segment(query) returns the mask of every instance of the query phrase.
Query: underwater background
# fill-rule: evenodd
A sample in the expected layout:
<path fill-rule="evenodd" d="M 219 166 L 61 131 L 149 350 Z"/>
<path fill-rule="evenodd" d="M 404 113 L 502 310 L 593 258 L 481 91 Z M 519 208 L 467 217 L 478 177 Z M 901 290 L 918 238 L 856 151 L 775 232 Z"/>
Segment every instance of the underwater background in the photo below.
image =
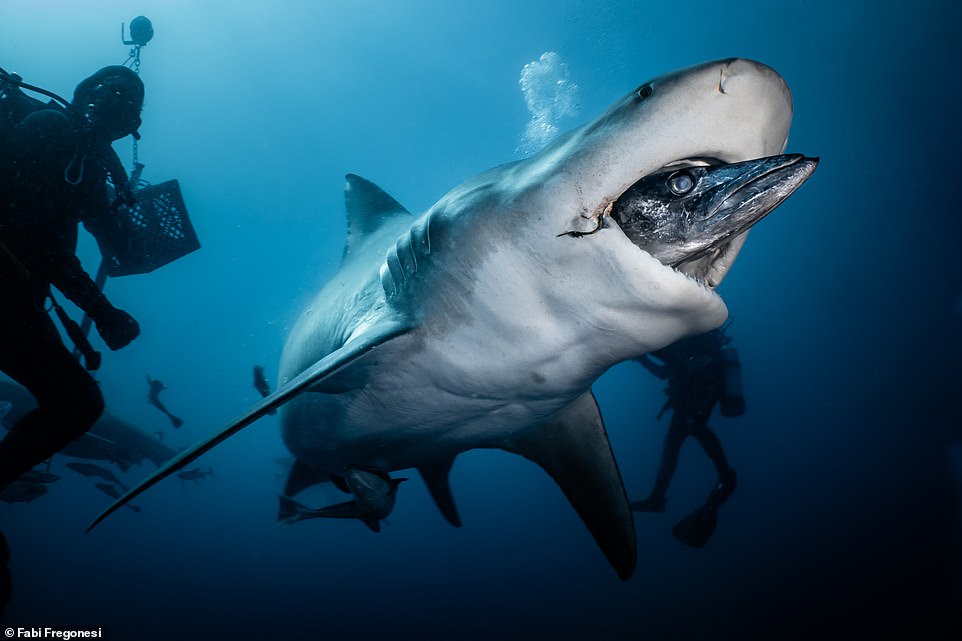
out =
<path fill-rule="evenodd" d="M 822 158 L 814 177 L 754 230 L 720 290 L 735 319 L 729 330 L 741 357 L 747 413 L 711 421 L 739 475 L 739 488 L 721 510 L 715 536 L 703 550 L 684 547 L 671 536 L 671 525 L 703 502 L 715 475 L 700 447 L 686 442 L 665 514 L 635 513 L 639 566 L 628 583 L 619 580 L 552 479 L 527 460 L 499 451 L 472 451 L 457 458 L 450 482 L 465 526 L 457 530 L 445 523 L 416 474 L 402 487 L 388 525 L 376 536 L 357 521 L 312 520 L 285 528 L 274 523 L 288 455 L 269 416 L 199 459 L 215 476 L 188 483 L 171 477 L 135 500 L 141 511 L 121 510 L 88 535 L 83 529 L 111 501 L 56 456 L 50 469 L 62 478 L 36 501 L 0 506 L 0 527 L 10 542 L 14 593 L 2 626 L 105 627 L 113 639 L 716 639 L 867 638 L 902 628 L 929 638 L 959 638 L 962 597 L 962 299 L 959 183 L 962 22 L 956 2 L 841 2 L 443 1 L 259 2 L 1 0 L 0 66 L 63 96 L 95 69 L 127 59 L 118 28 L 140 14 L 150 17 L 157 35 L 141 53 L 146 96 L 139 152 L 149 182 L 178 178 L 202 249 L 147 275 L 110 279 L 105 293 L 139 320 L 143 334 L 125 350 L 105 353 L 98 379 L 112 411 L 177 448 L 204 438 L 260 398 L 251 383 L 252 365 L 263 364 L 272 385 L 285 335 L 312 295 L 339 264 L 345 238 L 344 173 L 355 172 L 377 183 L 412 211 L 422 211 L 463 179 L 536 150 L 553 133 L 588 121 L 647 79 L 705 60 L 741 56 L 766 62 L 787 78 L 796 109 L 788 150 Z M 657 420 L 664 385 L 632 362 L 606 373 L 594 386 L 630 498 L 643 498 L 651 488 L 668 419 Z M 147 401 L 147 375 L 168 384 L 162 400 L 185 424 L 178 430 Z M 91 274 L 100 260 L 96 246 L 84 233 L 78 253 Z M 155 469 L 149 462 L 115 474 L 131 485 Z M 521 73 L 534 60 L 551 81 Z M 114 145 L 129 168 L 130 138 Z"/>

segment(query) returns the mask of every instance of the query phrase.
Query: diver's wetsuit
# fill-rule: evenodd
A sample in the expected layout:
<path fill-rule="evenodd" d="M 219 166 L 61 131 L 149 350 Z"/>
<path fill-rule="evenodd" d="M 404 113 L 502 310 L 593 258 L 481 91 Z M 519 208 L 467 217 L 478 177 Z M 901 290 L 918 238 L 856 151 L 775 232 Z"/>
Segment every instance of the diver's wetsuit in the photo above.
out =
<path fill-rule="evenodd" d="M 102 413 L 105 402 L 95 381 L 65 347 L 49 315 L 44 310 L 45 296 L 51 284 L 96 320 L 116 312 L 75 257 L 78 222 L 104 220 L 109 213 L 105 183 L 107 174 L 101 154 L 88 149 L 66 113 L 53 109 L 44 109 L 31 114 L 6 134 L 0 150 L 0 298 L 3 302 L 0 314 L 0 370 L 25 386 L 35 397 L 39 406 L 16 423 L 0 445 L 0 484 L 2 488 L 88 430 Z"/>

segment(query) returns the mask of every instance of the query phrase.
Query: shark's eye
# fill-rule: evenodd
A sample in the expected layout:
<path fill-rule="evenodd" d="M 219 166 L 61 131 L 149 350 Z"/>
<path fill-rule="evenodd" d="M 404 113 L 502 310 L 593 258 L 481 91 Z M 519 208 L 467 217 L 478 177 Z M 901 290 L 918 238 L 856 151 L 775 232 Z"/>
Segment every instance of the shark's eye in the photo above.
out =
<path fill-rule="evenodd" d="M 694 181 L 691 175 L 687 172 L 682 171 L 674 174 L 668 179 L 668 187 L 673 194 L 681 196 L 690 192 L 694 186 Z"/>
<path fill-rule="evenodd" d="M 650 84 L 646 84 L 640 88 L 637 92 L 639 99 L 643 100 L 651 96 L 653 92 L 652 86 Z"/>

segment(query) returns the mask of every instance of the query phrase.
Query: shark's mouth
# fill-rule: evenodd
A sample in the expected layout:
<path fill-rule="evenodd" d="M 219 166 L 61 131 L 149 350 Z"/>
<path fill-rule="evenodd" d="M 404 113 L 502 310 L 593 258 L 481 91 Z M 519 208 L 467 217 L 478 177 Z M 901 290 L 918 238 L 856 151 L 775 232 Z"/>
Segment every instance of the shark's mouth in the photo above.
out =
<path fill-rule="evenodd" d="M 717 287 L 729 271 L 745 240 L 748 230 L 784 201 L 812 175 L 819 160 L 795 154 L 768 157 L 728 164 L 714 158 L 691 158 L 674 162 L 634 183 L 604 209 L 605 217 L 615 221 L 631 242 L 667 266 L 709 288 Z"/>
<path fill-rule="evenodd" d="M 701 284 L 713 289 L 719 285 L 730 269 L 747 237 L 747 230 L 732 239 L 717 244 L 699 257 L 687 260 L 672 267 L 676 271 L 685 275 Z"/>

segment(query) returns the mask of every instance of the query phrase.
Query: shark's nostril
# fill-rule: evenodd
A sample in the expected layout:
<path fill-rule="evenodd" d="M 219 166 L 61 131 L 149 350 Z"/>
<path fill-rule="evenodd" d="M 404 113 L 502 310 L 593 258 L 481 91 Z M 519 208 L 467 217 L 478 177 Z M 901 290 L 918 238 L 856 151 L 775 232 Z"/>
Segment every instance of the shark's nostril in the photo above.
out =
<path fill-rule="evenodd" d="M 730 80 L 738 75 L 745 69 L 745 65 L 752 63 L 742 58 L 732 58 L 725 61 L 720 70 L 717 91 L 722 94 L 727 94 L 730 87 Z"/>

